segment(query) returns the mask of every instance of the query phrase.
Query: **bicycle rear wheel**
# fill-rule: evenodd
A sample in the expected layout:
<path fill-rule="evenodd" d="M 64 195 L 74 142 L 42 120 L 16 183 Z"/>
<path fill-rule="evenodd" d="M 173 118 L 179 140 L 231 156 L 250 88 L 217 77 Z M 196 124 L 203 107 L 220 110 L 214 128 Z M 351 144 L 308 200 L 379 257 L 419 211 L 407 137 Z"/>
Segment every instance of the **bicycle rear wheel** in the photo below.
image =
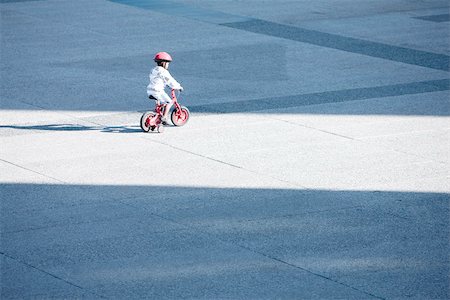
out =
<path fill-rule="evenodd" d="M 152 120 L 155 116 L 156 115 L 155 112 L 151 111 L 147 111 L 149 112 L 145 112 L 141 117 L 140 123 L 141 129 L 145 132 L 149 132 L 150 130 L 154 130 L 155 126 L 156 125 L 152 124 Z"/>

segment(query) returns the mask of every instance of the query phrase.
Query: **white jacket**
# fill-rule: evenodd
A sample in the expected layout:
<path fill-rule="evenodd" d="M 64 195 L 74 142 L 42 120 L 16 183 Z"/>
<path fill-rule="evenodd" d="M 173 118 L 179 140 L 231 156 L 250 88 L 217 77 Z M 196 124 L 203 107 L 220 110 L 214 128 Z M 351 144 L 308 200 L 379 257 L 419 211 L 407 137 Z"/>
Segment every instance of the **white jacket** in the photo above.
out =
<path fill-rule="evenodd" d="M 149 75 L 150 82 L 147 88 L 147 94 L 149 95 L 163 93 L 166 85 L 173 89 L 182 89 L 181 85 L 172 77 L 168 70 L 160 66 L 155 66 L 151 71 Z"/>

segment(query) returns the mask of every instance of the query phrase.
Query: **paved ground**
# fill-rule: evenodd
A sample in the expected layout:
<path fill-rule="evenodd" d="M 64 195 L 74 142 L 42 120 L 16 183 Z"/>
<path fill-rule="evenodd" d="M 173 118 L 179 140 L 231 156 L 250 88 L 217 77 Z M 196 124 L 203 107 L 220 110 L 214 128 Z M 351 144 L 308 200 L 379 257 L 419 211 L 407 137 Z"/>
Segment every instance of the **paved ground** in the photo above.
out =
<path fill-rule="evenodd" d="M 449 299 L 449 117 L 450 113 L 449 38 L 449 1 L 374 0 L 370 1 L 287 1 L 111 0 L 47 1 L 1 0 L 0 190 L 1 206 L 1 299 L 96 298 L 128 299 L 201 298 L 264 299 L 372 299 Z M 192 118 L 184 128 L 167 127 L 165 134 L 141 133 L 138 123 L 142 112 L 153 107 L 145 93 L 153 53 L 165 49 L 175 57 L 170 72 L 186 87 L 181 101 L 192 110 Z"/>

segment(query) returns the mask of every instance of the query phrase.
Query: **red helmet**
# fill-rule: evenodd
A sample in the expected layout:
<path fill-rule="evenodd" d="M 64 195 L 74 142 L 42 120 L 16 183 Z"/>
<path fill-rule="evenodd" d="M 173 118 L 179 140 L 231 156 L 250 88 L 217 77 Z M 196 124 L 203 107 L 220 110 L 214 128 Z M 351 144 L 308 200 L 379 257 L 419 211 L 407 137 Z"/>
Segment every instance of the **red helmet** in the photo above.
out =
<path fill-rule="evenodd" d="M 172 57 L 166 52 L 158 52 L 155 56 L 154 61 L 156 62 L 160 62 L 165 61 L 170 62 L 172 61 Z"/>

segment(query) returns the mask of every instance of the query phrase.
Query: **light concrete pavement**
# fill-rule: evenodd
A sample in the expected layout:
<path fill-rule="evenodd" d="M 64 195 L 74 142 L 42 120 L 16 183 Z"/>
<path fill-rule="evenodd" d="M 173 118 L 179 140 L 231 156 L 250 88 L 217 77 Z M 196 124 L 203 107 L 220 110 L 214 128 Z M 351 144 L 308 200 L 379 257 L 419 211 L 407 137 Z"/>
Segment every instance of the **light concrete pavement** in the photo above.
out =
<path fill-rule="evenodd" d="M 1 0 L 1 88 L 0 109 L 1 299 L 96 298 L 129 299 L 203 298 L 260 299 L 449 299 L 450 140 L 449 9 L 448 1 L 315 1 L 79 0 Z M 163 134 L 141 132 L 138 122 L 143 111 L 154 108 L 145 91 L 154 53 L 163 50 L 175 57 L 170 72 L 186 88 L 179 101 L 191 109 L 191 118 L 185 127 L 168 126 Z"/>

